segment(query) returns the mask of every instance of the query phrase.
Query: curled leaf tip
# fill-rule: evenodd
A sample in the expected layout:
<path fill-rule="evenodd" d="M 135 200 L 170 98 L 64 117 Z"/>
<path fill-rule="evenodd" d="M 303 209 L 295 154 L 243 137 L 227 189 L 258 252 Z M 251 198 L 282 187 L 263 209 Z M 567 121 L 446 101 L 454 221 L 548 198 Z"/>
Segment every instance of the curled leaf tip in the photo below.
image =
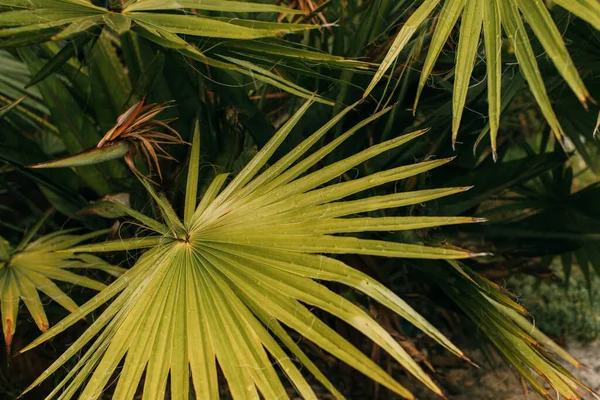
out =
<path fill-rule="evenodd" d="M 436 384 L 435 386 L 431 388 L 433 392 L 441 398 L 441 399 L 448 400 L 447 398 L 441 389 Z M 413 399 L 416 399 L 414 396 Z"/>
<path fill-rule="evenodd" d="M 595 100 L 587 90 L 579 99 L 579 100 L 586 111 L 589 111 L 588 101 L 592 103 L 593 104 L 597 104 Z"/>
<path fill-rule="evenodd" d="M 470 190 L 470 189 L 474 188 L 474 185 L 470 185 L 472 186 L 465 186 L 461 188 L 461 190 L 466 191 Z"/>
<path fill-rule="evenodd" d="M 589 111 L 589 107 L 587 103 L 587 98 L 585 98 L 581 100 L 581 103 L 585 110 L 588 111 Z"/>
<path fill-rule="evenodd" d="M 492 157 L 495 164 L 498 160 L 498 156 L 496 151 L 495 148 L 492 152 Z"/>

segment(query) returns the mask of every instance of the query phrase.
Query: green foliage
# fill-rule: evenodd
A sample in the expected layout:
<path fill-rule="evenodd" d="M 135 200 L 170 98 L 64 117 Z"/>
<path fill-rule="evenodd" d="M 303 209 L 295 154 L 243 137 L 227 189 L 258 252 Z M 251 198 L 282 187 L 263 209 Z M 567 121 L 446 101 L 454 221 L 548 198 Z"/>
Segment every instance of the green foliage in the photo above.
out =
<path fill-rule="evenodd" d="M 408 399 L 413 396 L 383 369 L 378 355 L 384 353 L 435 393 L 441 393 L 409 337 L 420 334 L 466 362 L 466 356 L 446 338 L 448 316 L 457 315 L 465 325 L 461 332 L 488 344 L 540 394 L 579 398 L 587 389 L 556 362 L 555 356 L 577 366 L 578 362 L 531 325 L 532 316 L 495 282 L 513 274 L 548 276 L 553 262 L 562 264 L 564 281 L 579 297 L 582 285 L 590 295 L 597 295 L 598 251 L 598 105 L 584 100 L 599 94 L 600 36 L 596 0 L 557 1 L 489 0 L 410 1 L 406 0 L 309 1 L 151 0 L 128 1 L 48 0 L 0 0 L 0 236 L 1 282 L 3 322 L 22 299 L 41 329 L 51 328 L 39 338 L 37 326 L 21 316 L 13 347 L 32 349 L 14 360 L 43 359 L 48 371 L 23 371 L 12 358 L 0 394 L 11 398 L 35 381 L 30 398 L 112 395 L 116 398 L 166 398 L 185 398 L 192 388 L 201 399 L 225 395 L 223 377 L 234 398 L 291 396 L 292 386 L 305 398 L 314 398 L 318 384 L 340 399 L 348 388 L 332 386 L 339 369 L 347 379 L 369 379 Z M 64 279 L 67 264 L 79 269 L 71 281 L 44 274 L 44 286 L 17 293 L 7 271 L 27 252 L 36 260 L 17 265 L 24 270 L 47 260 Z M 46 219 L 47 235 L 36 239 L 33 227 L 51 205 L 59 212 Z M 111 227 L 111 241 L 72 246 Z M 58 239 L 63 247 L 30 253 L 31 245 Z M 535 313 L 563 315 L 562 310 L 532 305 Z M 75 279 L 100 293 L 72 289 Z M 43 292 L 53 284 L 70 297 Z M 52 336 L 56 347 L 36 346 Z M 341 364 L 347 363 L 364 375 L 356 376 Z M 103 287 L 103 270 L 114 275 Z M 30 165 L 62 167 L 30 169 Z"/>
<path fill-rule="evenodd" d="M 483 30 L 487 68 L 488 96 L 491 143 L 495 155 L 501 108 L 502 46 L 501 27 L 504 32 L 524 76 L 544 116 L 558 140 L 562 141 L 565 134 L 551 106 L 536 58 L 523 22 L 525 20 L 556 67 L 578 98 L 584 105 L 590 96 L 571 58 L 561 35 L 543 1 L 515 0 L 446 0 L 442 5 L 439 17 L 423 67 L 414 107 L 416 109 L 420 94 L 454 26 L 462 14 L 456 60 L 453 101 L 452 143 L 456 142 L 479 43 L 480 34 Z M 437 6 L 440 0 L 426 0 L 414 12 L 400 30 L 364 95 L 368 96 L 418 29 Z M 556 2 L 579 17 L 595 24 L 599 22 L 593 15 L 600 15 L 600 4 L 594 1 L 574 0 L 570 2 Z"/>
<path fill-rule="evenodd" d="M 56 335 L 112 297 L 117 296 L 111 305 L 78 341 L 31 386 L 38 384 L 86 345 L 93 336 L 100 335 L 55 392 L 64 386 L 67 398 L 83 385 L 83 397 L 97 398 L 123 358 L 125 362 L 114 396 L 118 398 L 132 398 L 146 365 L 145 394 L 165 393 L 170 372 L 171 397 L 184 399 L 189 391 L 189 371 L 198 397 L 220 398 L 215 360 L 225 376 L 234 398 L 257 397 L 259 392 L 269 398 L 281 397 L 286 392 L 270 362 L 267 353 L 277 359 L 288 378 L 303 398 L 316 398 L 311 387 L 267 330 L 265 324 L 294 356 L 338 398 L 343 397 L 294 343 L 283 328 L 287 327 L 306 337 L 325 350 L 405 398 L 413 398 L 410 393 L 365 356 L 313 315 L 303 304 L 319 307 L 353 326 L 388 352 L 411 373 L 437 394 L 442 392 L 400 345 L 361 309 L 313 279 L 342 283 L 362 292 L 390 308 L 428 334 L 449 350 L 462 357 L 462 353 L 402 300 L 376 281 L 336 260 L 319 253 L 353 253 L 391 257 L 449 259 L 474 257 L 478 254 L 458 250 L 362 239 L 333 235 L 353 232 L 403 230 L 478 221 L 471 218 L 423 217 L 339 218 L 358 213 L 417 203 L 432 196 L 429 192 L 414 192 L 348 202 L 334 202 L 345 197 L 389 182 L 407 178 L 444 164 L 447 160 L 425 162 L 380 172 L 364 178 L 318 188 L 365 160 L 419 137 L 423 132 L 406 135 L 372 147 L 300 178 L 308 170 L 359 129 L 352 129 L 333 142 L 294 164 L 349 111 L 350 107 L 264 171 L 260 171 L 312 103 L 307 102 L 221 191 L 228 174 L 218 175 L 197 205 L 197 193 L 200 135 L 196 129 L 189 166 L 184 215 L 182 222 L 170 204 L 149 185 L 145 185 L 161 211 L 162 222 L 150 218 L 119 203 L 115 203 L 156 236 L 71 248 L 70 253 L 125 250 L 148 248 L 135 265 L 121 278 L 29 346 L 24 351 Z M 439 193 L 436 197 L 462 190 L 455 188 Z"/>
<path fill-rule="evenodd" d="M 580 363 L 548 338 L 530 321 L 524 308 L 515 302 L 511 295 L 503 291 L 496 285 L 484 278 L 467 270 L 463 270 L 455 263 L 455 270 L 444 271 L 433 265 L 427 265 L 426 273 L 435 275 L 438 282 L 442 283 L 441 290 L 478 326 L 478 331 L 492 343 L 502 357 L 512 364 L 521 376 L 532 386 L 535 391 L 548 398 L 553 395 L 540 380 L 544 381 L 565 398 L 577 398 L 580 385 L 577 379 L 566 369 L 549 358 L 546 349 L 554 352 L 573 366 L 581 367 Z M 515 347 L 520 350 L 518 356 L 514 351 Z M 591 389 L 583 387 L 585 390 L 592 393 Z"/>
<path fill-rule="evenodd" d="M 49 215 L 45 215 L 27 234 L 17 246 L 12 247 L 8 241 L 0 237 L 0 292 L 2 319 L 2 325 L 7 354 L 10 354 L 11 343 L 16 330 L 20 299 L 23 300 L 39 329 L 43 332 L 48 331 L 49 323 L 40 298 L 38 292 L 42 292 L 66 309 L 73 312 L 79 308 L 74 301 L 55 284 L 53 280 L 62 281 L 100 291 L 105 288 L 104 284 L 86 277 L 73 273 L 69 269 L 78 269 L 94 268 L 119 276 L 125 269 L 111 266 L 99 258 L 92 255 L 88 255 L 73 257 L 56 252 L 65 250 L 82 242 L 105 233 L 101 231 L 83 235 L 74 235 L 67 231 L 51 233 L 32 241 L 38 230 Z"/>
<path fill-rule="evenodd" d="M 586 278 L 577 272 L 571 280 L 568 290 L 558 282 L 549 281 L 529 276 L 520 276 L 509 280 L 509 285 L 519 296 L 519 301 L 529 309 L 535 317 L 535 323 L 538 328 L 553 337 L 560 339 L 575 339 L 583 341 L 593 341 L 600 337 L 600 301 L 597 295 L 590 298 Z M 597 287 L 597 277 L 593 281 L 594 287 Z"/>

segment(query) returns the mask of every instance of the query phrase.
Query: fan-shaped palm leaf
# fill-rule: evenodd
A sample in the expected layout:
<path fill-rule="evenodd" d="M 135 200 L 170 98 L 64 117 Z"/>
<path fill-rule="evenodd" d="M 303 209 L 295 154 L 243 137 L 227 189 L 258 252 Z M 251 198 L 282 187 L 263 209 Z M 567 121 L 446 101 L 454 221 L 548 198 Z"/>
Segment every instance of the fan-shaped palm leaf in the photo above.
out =
<path fill-rule="evenodd" d="M 47 331 L 49 323 L 40 298 L 37 291 L 41 291 L 69 311 L 75 311 L 79 308 L 76 303 L 53 282 L 53 280 L 62 281 L 100 291 L 106 286 L 95 280 L 73 273 L 68 269 L 77 268 L 92 268 L 99 269 L 119 277 L 123 270 L 108 264 L 99 258 L 91 255 L 73 256 L 67 253 L 57 253 L 106 232 L 103 231 L 95 232 L 84 235 L 74 235 L 67 232 L 51 233 L 31 242 L 32 238 L 45 220 L 45 217 L 27 234 L 18 246 L 12 248 L 9 243 L 0 237 L 0 297 L 3 333 L 8 354 L 16 328 L 16 324 L 20 299 L 24 302 L 35 322 L 41 331 Z"/>
<path fill-rule="evenodd" d="M 501 82 L 502 66 L 501 51 L 502 29 L 511 43 L 523 74 L 544 116 L 558 139 L 562 140 L 564 132 L 551 106 L 537 61 L 523 22 L 525 20 L 560 73 L 584 106 L 590 97 L 569 54 L 561 35 L 546 6 L 542 0 L 445 0 L 440 10 L 435 30 L 423 68 L 414 105 L 416 109 L 420 95 L 453 28 L 462 14 L 458 45 L 454 83 L 452 139 L 455 144 L 465 103 L 481 32 L 483 31 L 487 69 L 490 128 L 492 148 L 495 154 L 501 107 Z M 441 2 L 440 0 L 425 0 L 408 19 L 397 35 L 375 76 L 364 94 L 368 95 L 390 67 L 416 31 Z M 565 0 L 554 2 L 598 28 L 600 11 L 600 3 L 594 0 Z"/>
<path fill-rule="evenodd" d="M 396 231 L 479 221 L 469 217 L 348 217 L 360 213 L 409 205 L 465 191 L 463 187 L 401 193 L 349 201 L 337 201 L 353 194 L 422 173 L 451 161 L 447 159 L 427 161 L 383 171 L 366 177 L 320 187 L 365 161 L 424 134 L 422 130 L 378 144 L 312 173 L 306 172 L 365 125 L 389 110 L 384 110 L 297 162 L 353 107 L 349 107 L 290 152 L 261 173 L 268 160 L 311 104 L 307 102 L 223 190 L 228 175 L 217 176 L 198 205 L 199 130 L 194 134 L 183 221 L 167 201 L 143 181 L 164 216 L 161 223 L 119 203 L 115 204 L 157 235 L 69 249 L 73 253 L 148 248 L 135 265 L 109 287 L 30 345 L 28 349 L 60 333 L 81 317 L 113 298 L 113 302 L 81 337 L 32 386 L 44 380 L 98 335 L 81 359 L 49 397 L 64 388 L 61 398 L 70 398 L 83 385 L 82 398 L 97 399 L 120 363 L 124 360 L 113 398 L 132 399 L 145 370 L 144 398 L 164 398 L 169 374 L 172 399 L 188 399 L 190 371 L 197 398 L 218 399 L 217 362 L 235 398 L 288 398 L 273 364 L 273 358 L 304 399 L 317 398 L 291 357 L 295 358 L 339 399 L 341 395 L 292 340 L 285 328 L 294 330 L 328 352 L 403 397 L 413 398 L 410 392 L 318 318 L 306 306 L 318 307 L 351 325 L 375 342 L 433 391 L 441 395 L 440 389 L 389 333 L 360 308 L 318 281 L 340 282 L 367 295 L 398 313 L 459 357 L 464 354 L 393 292 L 368 276 L 323 253 L 338 254 L 349 253 L 408 258 L 457 259 L 478 256 L 466 250 L 356 238 L 340 234 L 369 231 Z"/>

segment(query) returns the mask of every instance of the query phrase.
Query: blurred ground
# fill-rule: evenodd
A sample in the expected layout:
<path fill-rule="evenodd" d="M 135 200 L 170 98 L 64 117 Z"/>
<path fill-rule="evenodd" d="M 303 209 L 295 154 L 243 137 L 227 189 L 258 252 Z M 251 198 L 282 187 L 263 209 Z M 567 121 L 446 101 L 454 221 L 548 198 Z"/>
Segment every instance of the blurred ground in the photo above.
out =
<path fill-rule="evenodd" d="M 523 400 L 527 399 L 536 400 L 541 398 L 530 389 L 526 390 L 520 380 L 516 378 L 515 374 L 506 368 L 491 369 L 487 366 L 480 369 L 457 364 L 444 367 L 438 367 L 435 379 L 444 389 L 449 400 Z M 596 392 L 600 392 L 600 340 L 593 343 L 585 343 L 573 342 L 566 347 L 569 352 L 586 366 L 584 370 L 577 370 L 570 368 L 579 378 Z M 409 387 L 419 400 L 429 400 L 440 399 L 415 385 L 410 385 Z M 583 397 L 587 400 L 593 397 Z"/>
<path fill-rule="evenodd" d="M 576 374 L 580 379 L 597 392 L 600 392 L 600 341 L 597 341 L 591 344 L 579 344 L 575 343 L 567 347 L 571 354 L 585 365 L 585 369 L 581 371 L 577 371 Z"/>

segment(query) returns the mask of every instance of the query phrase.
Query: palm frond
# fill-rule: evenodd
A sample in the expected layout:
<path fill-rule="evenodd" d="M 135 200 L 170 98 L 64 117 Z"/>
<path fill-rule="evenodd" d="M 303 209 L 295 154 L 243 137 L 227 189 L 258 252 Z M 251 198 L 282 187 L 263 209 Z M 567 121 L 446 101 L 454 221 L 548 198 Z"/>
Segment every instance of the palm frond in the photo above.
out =
<path fill-rule="evenodd" d="M 530 317 L 526 310 L 518 303 L 511 293 L 459 263 L 451 260 L 447 264 L 439 262 L 430 262 L 420 265 L 413 265 L 433 281 L 437 281 L 440 289 L 473 323 L 478 335 L 483 336 L 498 353 L 531 387 L 544 398 L 563 398 L 567 399 L 600 398 L 594 391 L 582 383 L 568 370 L 556 361 L 553 357 L 559 357 L 575 368 L 581 368 L 582 364 L 536 328 L 530 321 Z"/>
<path fill-rule="evenodd" d="M 97 38 L 100 30 L 108 28 L 121 35 L 130 31 L 134 32 L 166 49 L 173 49 L 186 56 L 210 66 L 240 73 L 287 91 L 301 97 L 310 98 L 312 93 L 277 74 L 271 73 L 253 62 L 243 65 L 225 60 L 220 54 L 207 55 L 196 46 L 194 41 L 208 39 L 242 41 L 277 37 L 287 34 L 304 32 L 318 27 L 318 25 L 268 22 L 257 19 L 224 18 L 201 15 L 196 10 L 227 12 L 296 14 L 304 12 L 282 6 L 236 1 L 215 0 L 207 2 L 183 1 L 163 1 L 149 0 L 131 1 L 122 6 L 118 2 L 107 8 L 99 7 L 86 0 L 80 1 L 69 1 L 29 2 L 18 0 L 3 0 L 0 5 L 5 10 L 0 13 L 0 48 L 20 47 L 25 45 L 73 39 L 71 45 L 66 46 L 36 74 L 29 84 L 36 83 L 55 72 L 74 55 L 77 47 L 83 47 Z M 330 63 L 330 56 L 326 54 L 319 58 L 321 62 Z M 316 96 L 317 101 L 332 105 L 332 101 Z M 292 57 L 298 57 L 292 47 L 286 54 Z M 344 64 L 345 69 L 359 66 L 349 62 Z M 330 64 L 340 66 L 339 57 Z M 319 57 L 319 53 L 311 52 L 312 57 Z"/>
<path fill-rule="evenodd" d="M 123 157 L 126 163 L 137 176 L 144 177 L 135 166 L 134 158 L 137 150 L 141 149 L 150 170 L 155 169 L 162 181 L 162 174 L 158 158 L 175 159 L 160 145 L 185 144 L 179 133 L 169 126 L 173 119 L 159 120 L 155 118 L 162 112 L 171 106 L 169 103 L 144 105 L 145 98 L 142 98 L 117 118 L 116 124 L 104 136 L 95 147 L 77 154 L 46 162 L 30 165 L 29 168 L 58 168 L 91 165 Z M 166 134 L 160 130 L 167 130 Z"/>
<path fill-rule="evenodd" d="M 223 372 L 234 398 L 288 397 L 270 358 L 275 358 L 286 376 L 304 398 L 317 398 L 290 356 L 294 356 L 338 398 L 343 398 L 287 334 L 289 328 L 404 398 L 414 398 L 410 392 L 312 313 L 307 306 L 316 306 L 350 324 L 384 349 L 419 380 L 441 396 L 441 390 L 390 334 L 359 307 L 319 282 L 339 282 L 361 292 L 395 311 L 456 355 L 464 357 L 463 353 L 397 295 L 370 277 L 325 254 L 348 253 L 407 258 L 460 259 L 480 255 L 463 249 L 363 239 L 342 234 L 381 230 L 391 231 L 480 221 L 462 217 L 367 218 L 349 216 L 370 211 L 413 204 L 466 190 L 457 188 L 402 193 L 350 201 L 338 201 L 359 192 L 425 172 L 451 160 L 433 160 L 400 167 L 347 182 L 326 184 L 363 162 L 422 135 L 423 131 L 392 139 L 316 171 L 306 172 L 359 129 L 352 129 L 327 146 L 303 157 L 336 123 L 327 124 L 265 170 L 266 163 L 312 103 L 308 102 L 290 119 L 237 176 L 222 189 L 226 176 L 217 177 L 198 204 L 196 198 L 199 156 L 199 133 L 196 129 L 189 171 L 184 216 L 181 222 L 171 205 L 146 182 L 146 186 L 162 213 L 164 222 L 156 221 L 121 204 L 120 208 L 158 236 L 69 248 L 68 253 L 107 251 L 149 247 L 132 269 L 80 309 L 29 345 L 27 350 L 67 329 L 78 319 L 114 297 L 113 302 L 80 339 L 31 386 L 39 384 L 87 344 L 91 346 L 49 398 L 63 389 L 62 398 L 69 398 L 82 386 L 84 398 L 98 398 L 117 366 L 124 361 L 114 395 L 118 399 L 132 398 L 145 370 L 144 393 L 163 398 L 169 374 L 172 398 L 187 399 L 189 370 L 197 397 L 218 399 L 217 364 Z M 346 108 L 335 120 L 348 113 L 353 107 Z"/>
<path fill-rule="evenodd" d="M 2 324 L 7 353 L 10 354 L 10 348 L 15 331 L 20 300 L 24 302 L 39 329 L 43 332 L 48 331 L 49 323 L 43 305 L 38 292 L 42 292 L 66 309 L 72 312 L 78 310 L 77 304 L 52 281 L 61 281 L 100 291 L 106 287 L 103 283 L 69 271 L 74 268 L 94 268 L 118 276 L 125 270 L 112 266 L 99 258 L 91 255 L 72 256 L 58 251 L 65 250 L 84 241 L 98 236 L 106 232 L 102 231 L 94 232 L 90 234 L 80 235 L 65 233 L 51 233 L 31 242 L 32 238 L 45 220 L 45 217 L 31 229 L 18 246 L 14 247 L 0 237 L 0 299 L 2 315 Z"/>
<path fill-rule="evenodd" d="M 454 83 L 452 141 L 456 141 L 479 44 L 480 35 L 483 30 L 488 86 L 488 108 L 492 149 L 496 158 L 496 138 L 499 130 L 502 64 L 501 29 L 511 44 L 523 75 L 544 116 L 558 140 L 563 141 L 564 133 L 552 107 L 524 21 L 528 23 L 529 27 L 559 72 L 583 105 L 591 98 L 573 62 L 562 37 L 549 11 L 543 1 L 517 0 L 445 0 L 440 9 L 430 47 L 424 63 L 413 108 L 416 109 L 421 93 L 446 42 L 450 36 L 453 27 L 462 15 L 457 53 Z M 367 97 L 401 53 L 419 26 L 423 25 L 441 2 L 440 0 L 426 0 L 410 16 L 398 33 L 372 81 L 362 96 Z M 576 0 L 554 2 L 597 27 L 598 19 L 592 16 L 600 14 L 600 5 L 597 1 Z"/>

